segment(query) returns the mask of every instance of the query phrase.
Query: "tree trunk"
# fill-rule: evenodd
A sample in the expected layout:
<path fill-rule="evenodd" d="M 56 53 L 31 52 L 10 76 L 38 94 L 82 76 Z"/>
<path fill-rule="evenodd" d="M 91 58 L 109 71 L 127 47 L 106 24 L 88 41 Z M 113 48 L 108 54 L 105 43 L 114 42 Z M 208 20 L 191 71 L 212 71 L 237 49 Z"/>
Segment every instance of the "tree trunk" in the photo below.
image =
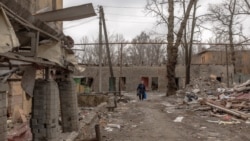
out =
<path fill-rule="evenodd" d="M 174 57 L 174 0 L 169 0 L 168 3 L 168 10 L 169 14 L 168 21 L 168 29 L 167 42 L 168 40 L 167 51 L 168 56 L 167 63 L 167 91 L 166 96 L 168 96 L 174 94 L 177 89 L 177 87 L 175 81 L 175 67 L 177 59 L 174 59 L 177 57 Z"/>
<path fill-rule="evenodd" d="M 232 1 L 234 2 L 233 5 L 233 9 L 230 10 L 231 14 L 229 26 L 229 37 L 230 45 L 231 59 L 232 64 L 234 67 L 234 73 L 236 72 L 235 65 L 235 61 L 236 61 L 234 48 L 233 33 L 233 29 L 234 17 L 236 2 L 236 0 Z"/>
<path fill-rule="evenodd" d="M 177 62 L 178 50 L 179 45 L 181 44 L 181 40 L 183 35 L 183 32 L 186 26 L 187 21 L 189 16 L 195 0 L 190 0 L 189 5 L 188 3 L 187 11 L 182 22 L 179 30 L 177 34 L 176 42 L 174 45 L 173 41 L 174 43 L 174 2 L 173 0 L 169 0 L 168 3 L 169 7 L 168 11 L 169 11 L 168 23 L 169 21 L 168 28 L 168 34 L 167 38 L 168 44 L 167 51 L 168 55 L 167 66 L 167 89 L 166 96 L 172 95 L 176 93 L 177 87 L 175 79 L 175 70 Z"/>
<path fill-rule="evenodd" d="M 196 13 L 197 1 L 195 1 L 194 4 L 193 13 L 193 17 L 191 31 L 190 43 L 189 44 L 188 56 L 187 60 L 188 58 L 186 69 L 186 85 L 190 83 L 190 76 L 191 62 L 192 58 L 193 44 L 193 40 L 194 32 L 196 24 Z"/>

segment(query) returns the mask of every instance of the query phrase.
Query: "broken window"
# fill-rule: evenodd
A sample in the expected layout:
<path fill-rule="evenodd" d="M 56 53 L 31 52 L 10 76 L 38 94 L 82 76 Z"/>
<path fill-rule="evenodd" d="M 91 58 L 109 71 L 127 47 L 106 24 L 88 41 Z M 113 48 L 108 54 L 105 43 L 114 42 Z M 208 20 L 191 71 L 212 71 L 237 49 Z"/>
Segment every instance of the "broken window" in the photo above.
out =
<path fill-rule="evenodd" d="M 158 90 L 158 77 L 152 77 L 151 88 L 153 90 Z"/>
<path fill-rule="evenodd" d="M 92 77 L 83 77 L 85 78 L 81 78 L 80 83 L 80 84 L 85 86 L 92 87 L 94 80 Z"/>
<path fill-rule="evenodd" d="M 115 77 L 109 77 L 109 91 L 115 91 L 116 79 Z"/>
<path fill-rule="evenodd" d="M 80 83 L 80 85 L 82 85 L 84 92 L 85 93 L 90 93 L 93 89 L 94 78 L 90 77 L 83 77 L 85 78 L 81 78 Z M 80 89 L 79 91 L 81 91 Z"/>
<path fill-rule="evenodd" d="M 179 89 L 179 78 L 175 78 L 175 82 L 176 82 L 177 89 Z"/>

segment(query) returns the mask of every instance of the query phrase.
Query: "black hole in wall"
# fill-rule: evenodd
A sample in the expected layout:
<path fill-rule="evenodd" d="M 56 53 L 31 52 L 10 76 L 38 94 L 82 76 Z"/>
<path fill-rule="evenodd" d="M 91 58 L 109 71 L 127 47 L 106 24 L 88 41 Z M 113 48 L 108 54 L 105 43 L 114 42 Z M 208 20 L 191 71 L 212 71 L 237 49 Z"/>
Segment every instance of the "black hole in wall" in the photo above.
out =
<path fill-rule="evenodd" d="M 153 90 L 158 90 L 158 77 L 152 77 L 151 88 Z"/>
<path fill-rule="evenodd" d="M 216 80 L 220 82 L 222 82 L 222 78 L 221 77 L 217 77 Z"/>

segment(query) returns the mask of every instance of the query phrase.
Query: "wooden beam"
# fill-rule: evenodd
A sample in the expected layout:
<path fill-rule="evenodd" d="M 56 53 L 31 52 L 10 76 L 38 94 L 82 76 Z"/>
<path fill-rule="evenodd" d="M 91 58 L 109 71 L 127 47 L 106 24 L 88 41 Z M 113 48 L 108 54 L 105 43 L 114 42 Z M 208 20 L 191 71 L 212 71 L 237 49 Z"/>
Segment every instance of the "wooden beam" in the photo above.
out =
<path fill-rule="evenodd" d="M 213 104 L 211 101 L 206 101 L 205 104 L 210 106 L 214 108 L 216 108 L 230 114 L 240 118 L 245 119 L 245 120 L 249 118 L 248 116 L 242 113 L 236 111 L 230 110 L 221 106 Z"/>

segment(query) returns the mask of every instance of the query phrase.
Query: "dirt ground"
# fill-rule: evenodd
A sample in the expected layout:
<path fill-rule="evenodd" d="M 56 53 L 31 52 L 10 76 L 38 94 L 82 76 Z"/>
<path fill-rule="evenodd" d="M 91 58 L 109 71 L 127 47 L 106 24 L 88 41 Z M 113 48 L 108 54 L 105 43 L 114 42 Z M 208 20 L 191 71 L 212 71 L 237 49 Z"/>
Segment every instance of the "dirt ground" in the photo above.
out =
<path fill-rule="evenodd" d="M 148 99 L 144 101 L 138 101 L 135 94 L 127 94 L 132 100 L 127 103 L 119 103 L 114 112 L 106 112 L 102 113 L 100 123 L 105 123 L 101 129 L 103 141 L 250 141 L 250 124 L 248 124 L 244 121 L 242 121 L 238 124 L 225 124 L 211 123 L 206 120 L 216 121 L 221 120 L 217 117 L 211 117 L 209 112 L 199 111 L 201 112 L 194 112 L 193 110 L 195 106 L 200 107 L 196 104 L 190 106 L 186 105 L 179 105 L 182 101 L 183 98 L 179 98 L 175 96 L 171 97 L 166 97 L 162 94 L 151 92 L 153 93 L 148 93 Z M 181 115 L 184 119 L 180 122 L 174 122 L 175 119 Z M 109 124 L 116 124 L 114 125 L 107 125 Z"/>

